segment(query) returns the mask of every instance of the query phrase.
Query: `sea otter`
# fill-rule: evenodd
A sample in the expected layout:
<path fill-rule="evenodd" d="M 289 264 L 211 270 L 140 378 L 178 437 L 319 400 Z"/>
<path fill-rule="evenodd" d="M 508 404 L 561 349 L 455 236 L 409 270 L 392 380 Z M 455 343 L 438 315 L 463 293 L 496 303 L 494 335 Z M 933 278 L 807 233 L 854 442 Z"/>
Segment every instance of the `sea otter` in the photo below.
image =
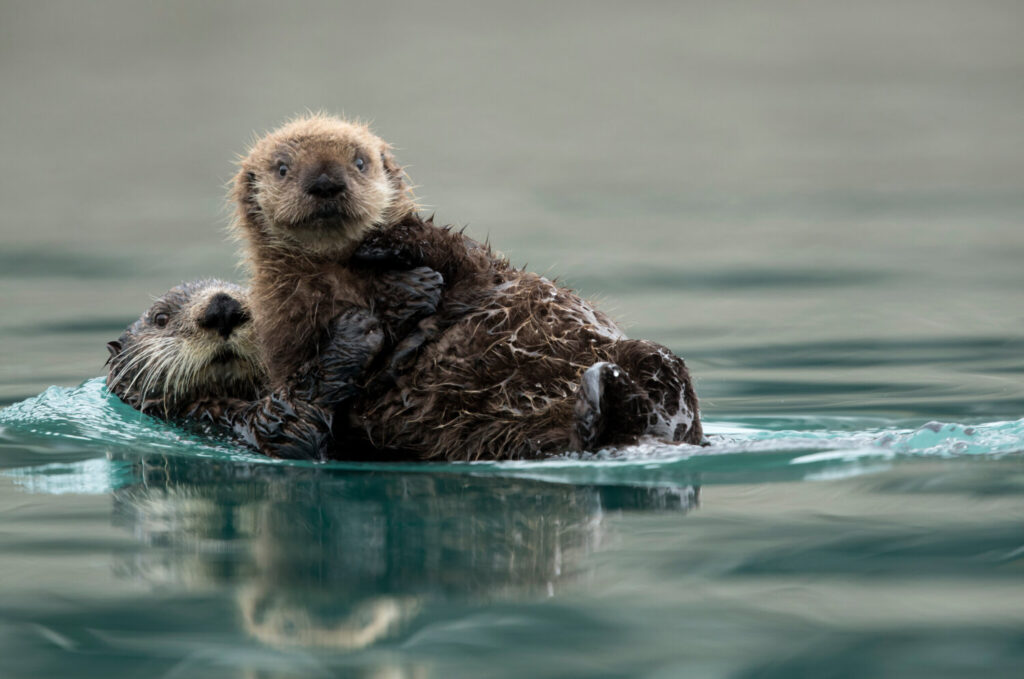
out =
<path fill-rule="evenodd" d="M 169 419 L 180 416 L 192 409 L 197 401 L 218 394 L 251 401 L 264 390 L 265 378 L 260 362 L 246 291 L 237 285 L 214 279 L 206 279 L 180 284 L 158 298 L 117 340 L 106 343 L 109 350 L 107 388 L 129 405 L 144 413 Z"/>
<path fill-rule="evenodd" d="M 331 431 L 334 403 L 351 397 L 363 388 L 358 379 L 378 355 L 385 341 L 378 316 L 351 312 L 334 320 L 330 340 L 315 359 L 296 369 L 287 388 L 270 391 L 255 337 L 247 289 L 214 278 L 180 284 L 163 295 L 116 340 L 109 342 L 107 388 L 129 405 L 145 413 L 165 419 L 213 426 L 231 432 L 242 444 L 275 457 L 327 459 L 333 442 Z M 390 302 L 378 308 L 376 313 L 397 331 L 435 310 L 441 291 L 441 276 L 426 268 L 384 273 L 379 281 Z"/>
<path fill-rule="evenodd" d="M 352 430 L 361 431 L 377 448 L 407 450 L 422 459 L 513 459 L 634 442 L 646 434 L 677 442 L 699 443 L 702 436 L 696 397 L 685 363 L 659 344 L 628 339 L 609 318 L 573 293 L 540 276 L 512 267 L 507 260 L 463 234 L 422 219 L 390 147 L 363 125 L 321 114 L 297 119 L 258 140 L 242 160 L 231 193 L 237 208 L 233 229 L 242 240 L 251 274 L 251 305 L 272 388 L 286 388 L 299 365 L 314 359 L 331 336 L 332 320 L 340 314 L 372 310 L 386 300 L 378 279 L 389 269 L 428 266 L 444 278 L 444 293 L 436 314 L 423 320 L 395 351 L 389 364 L 390 388 L 371 389 L 341 408 Z"/>

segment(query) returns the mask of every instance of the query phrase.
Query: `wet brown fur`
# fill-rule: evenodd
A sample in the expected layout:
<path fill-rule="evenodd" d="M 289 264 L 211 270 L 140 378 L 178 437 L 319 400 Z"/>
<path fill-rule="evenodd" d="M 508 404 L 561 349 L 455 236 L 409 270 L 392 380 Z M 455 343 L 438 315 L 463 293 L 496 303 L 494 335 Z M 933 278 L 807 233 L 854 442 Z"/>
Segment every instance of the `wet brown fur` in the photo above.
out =
<path fill-rule="evenodd" d="M 247 291 L 235 285 L 215 280 L 203 280 L 182 284 L 164 294 L 116 340 L 108 343 L 108 388 L 128 404 L 144 413 L 233 435 L 238 442 L 272 457 L 326 460 L 331 452 L 334 404 L 347 401 L 361 393 L 360 383 L 384 343 L 380 319 L 398 330 L 435 311 L 441 294 L 441 277 L 429 269 L 415 268 L 385 273 L 380 278 L 388 303 L 376 316 L 355 308 L 335 319 L 329 331 L 330 339 L 320 354 L 296 371 L 286 389 L 269 390 L 254 332 Z M 359 452 L 349 447 L 345 457 L 354 458 Z"/>
<path fill-rule="evenodd" d="M 328 339 L 329 322 L 346 308 L 373 308 L 381 301 L 375 268 L 363 265 L 366 253 L 409 266 L 427 266 L 443 274 L 446 289 L 439 312 L 423 326 L 430 340 L 412 368 L 399 376 L 396 386 L 383 392 L 372 390 L 351 412 L 350 423 L 378 448 L 407 451 L 422 459 L 524 458 L 563 452 L 573 444 L 574 405 L 584 370 L 600 361 L 619 363 L 636 381 L 665 379 L 680 387 L 674 395 L 657 392 L 654 398 L 675 403 L 691 413 L 686 427 L 666 434 L 666 439 L 696 443 L 701 439 L 696 397 L 683 361 L 658 345 L 629 341 L 612 321 L 575 294 L 535 274 L 513 268 L 503 257 L 460 233 L 421 219 L 387 145 L 362 126 L 321 115 L 295 121 L 257 141 L 242 163 L 231 195 L 237 204 L 235 231 L 245 240 L 256 326 L 273 387 L 285 386 L 296 367 L 316 354 Z M 319 208 L 301 193 L 301 181 L 328 167 L 341 167 L 355 207 L 345 206 L 341 215 L 309 222 Z M 645 421 L 622 435 L 626 444 L 650 430 L 652 413 L 636 408 Z M 675 359 L 637 376 L 630 367 L 656 355 Z M 284 158 L 299 178 L 288 186 L 272 177 Z M 357 153 L 372 154 L 374 162 L 367 172 L 353 175 L 352 158 Z M 623 410 L 646 396 L 639 392 L 626 395 Z"/>
<path fill-rule="evenodd" d="M 603 360 L 620 365 L 633 379 L 637 392 L 626 395 L 618 410 L 629 410 L 629 399 L 655 398 L 663 411 L 684 408 L 692 414 L 682 429 L 660 427 L 650 407 L 636 409 L 643 422 L 622 422 L 621 437 L 606 439 L 607 444 L 635 444 L 642 433 L 654 433 L 665 439 L 698 444 L 702 437 L 695 392 L 684 362 L 665 348 L 650 342 L 628 339 L 610 318 L 577 295 L 536 274 L 514 268 L 487 248 L 456 232 L 410 216 L 403 224 L 371 236 L 363 248 L 404 251 L 409 264 L 422 263 L 440 272 L 449 284 L 439 314 L 443 334 L 425 348 L 415 366 L 400 377 L 395 389 L 370 400 L 354 412 L 354 421 L 376 446 L 414 451 L 423 459 L 531 458 L 563 452 L 577 444 L 573 437 L 574 407 L 583 371 Z M 686 403 L 678 403 L 682 392 Z"/>

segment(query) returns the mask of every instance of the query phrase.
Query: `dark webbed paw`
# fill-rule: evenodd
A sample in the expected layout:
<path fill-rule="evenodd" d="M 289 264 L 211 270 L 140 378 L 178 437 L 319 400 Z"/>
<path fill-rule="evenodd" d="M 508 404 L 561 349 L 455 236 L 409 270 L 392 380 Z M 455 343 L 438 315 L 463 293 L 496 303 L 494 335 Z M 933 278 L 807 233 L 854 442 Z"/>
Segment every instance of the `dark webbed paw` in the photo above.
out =
<path fill-rule="evenodd" d="M 397 297 L 406 298 L 419 303 L 436 307 L 444 286 L 444 278 L 440 273 L 426 266 L 420 266 L 405 270 L 398 270 L 388 271 L 380 274 L 380 283 L 384 290 Z"/>
<path fill-rule="evenodd" d="M 441 274 L 427 267 L 417 267 L 403 271 L 390 271 L 380 275 L 376 292 L 378 311 L 381 321 L 391 334 L 392 338 L 399 337 L 410 331 L 420 320 L 435 313 L 441 301 L 444 290 L 444 279 Z"/>
<path fill-rule="evenodd" d="M 362 264 L 373 266 L 382 266 L 398 268 L 411 268 L 424 264 L 422 254 L 419 247 L 414 243 L 402 237 L 407 235 L 402 227 L 396 226 L 369 235 L 355 252 L 352 257 L 353 261 Z"/>
<path fill-rule="evenodd" d="M 651 409 L 649 400 L 620 366 L 609 362 L 600 362 L 593 365 L 584 372 L 574 409 L 575 419 L 572 434 L 572 445 L 581 450 L 593 451 L 607 445 L 633 443 L 647 425 L 646 413 Z"/>
<path fill-rule="evenodd" d="M 252 449 L 271 457 L 290 459 L 326 460 L 331 429 L 331 414 L 313 405 L 292 399 L 281 393 L 274 393 L 254 402 L 231 399 L 210 399 L 196 403 L 186 416 L 202 430 L 210 426 L 234 434 L 237 440 Z"/>
<path fill-rule="evenodd" d="M 384 334 L 379 321 L 366 310 L 358 309 L 341 314 L 332 324 L 329 341 L 317 360 L 316 371 L 317 381 L 313 386 L 310 400 L 323 407 L 335 408 L 343 402 L 356 396 L 366 372 L 379 353 L 384 343 Z"/>
<path fill-rule="evenodd" d="M 332 420 L 331 413 L 315 406 L 290 399 L 280 394 L 273 394 L 263 399 L 234 424 L 234 432 L 250 445 L 271 456 L 284 459 L 326 460 Z"/>
<path fill-rule="evenodd" d="M 361 393 L 361 385 L 366 373 L 383 346 L 384 336 L 378 320 L 367 309 L 350 309 L 332 321 L 326 344 L 319 356 L 295 373 L 287 386 L 255 402 L 226 399 L 207 401 L 196 405 L 188 415 L 196 420 L 231 431 L 244 444 L 271 457 L 294 459 L 326 460 L 332 440 L 332 425 L 336 410 L 348 400 Z"/>
<path fill-rule="evenodd" d="M 396 384 L 400 376 L 407 373 L 415 362 L 422 347 L 429 342 L 435 340 L 439 333 L 439 326 L 435 318 L 426 318 L 411 332 L 406 335 L 394 348 L 388 356 L 385 364 L 367 386 L 367 395 L 371 398 L 375 398 Z"/>

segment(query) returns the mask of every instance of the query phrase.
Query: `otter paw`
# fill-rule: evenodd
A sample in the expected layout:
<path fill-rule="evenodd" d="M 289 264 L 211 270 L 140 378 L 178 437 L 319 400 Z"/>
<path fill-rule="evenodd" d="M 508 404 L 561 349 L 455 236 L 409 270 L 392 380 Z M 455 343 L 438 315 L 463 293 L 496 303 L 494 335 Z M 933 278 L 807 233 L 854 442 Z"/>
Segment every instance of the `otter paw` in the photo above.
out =
<path fill-rule="evenodd" d="M 378 321 L 365 310 L 353 310 L 338 316 L 332 324 L 329 340 L 318 357 L 302 370 L 292 381 L 292 395 L 302 400 L 312 402 L 323 408 L 334 408 L 361 393 L 360 385 L 367 370 L 379 353 L 384 343 L 384 334 Z"/>
<path fill-rule="evenodd" d="M 653 405 L 649 397 L 623 368 L 616 363 L 600 362 L 593 365 L 584 372 L 574 409 L 575 418 L 571 441 L 583 450 L 598 450 L 606 446 L 635 444 L 648 427 L 652 415 Z"/>
<path fill-rule="evenodd" d="M 325 353 L 334 349 L 340 350 L 348 345 L 361 344 L 371 347 L 373 351 L 379 350 L 383 337 L 379 320 L 367 310 L 361 309 L 354 309 L 343 313 L 336 317 L 332 323 L 330 342 Z"/>
<path fill-rule="evenodd" d="M 439 305 L 444 289 L 444 276 L 429 267 L 416 267 L 408 270 L 387 272 L 381 276 L 388 299 L 397 300 L 393 314 L 397 316 L 420 316 L 434 313 Z"/>
<path fill-rule="evenodd" d="M 421 264 L 420 257 L 405 244 L 394 242 L 386 232 L 369 236 L 353 254 L 352 259 L 357 262 L 366 265 L 411 268 Z"/>

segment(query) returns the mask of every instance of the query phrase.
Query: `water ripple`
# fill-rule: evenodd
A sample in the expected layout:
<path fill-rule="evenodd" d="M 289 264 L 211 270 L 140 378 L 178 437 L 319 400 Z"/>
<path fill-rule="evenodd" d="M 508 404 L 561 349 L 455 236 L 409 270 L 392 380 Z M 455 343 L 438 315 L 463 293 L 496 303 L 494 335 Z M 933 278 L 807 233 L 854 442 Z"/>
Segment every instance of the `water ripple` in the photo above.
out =
<path fill-rule="evenodd" d="M 922 424 L 864 417 L 786 416 L 706 421 L 710 446 L 667 445 L 653 440 L 634 446 L 595 453 L 572 453 L 541 461 L 400 464 L 335 462 L 324 464 L 271 460 L 221 440 L 198 436 L 132 410 L 106 391 L 103 378 L 94 378 L 75 388 L 52 387 L 37 396 L 0 410 L 0 447 L 5 450 L 3 466 L 27 488 L 52 492 L 93 488 L 100 492 L 117 482 L 118 471 L 107 466 L 97 467 L 93 460 L 113 454 L 162 454 L 233 462 L 245 466 L 312 467 L 340 472 L 365 470 L 504 476 L 573 484 L 629 484 L 649 487 L 784 480 L 811 480 L 869 473 L 880 469 L 879 464 L 916 459 L 989 458 L 1024 452 L 1024 420 L 972 424 L 931 422 Z"/>

